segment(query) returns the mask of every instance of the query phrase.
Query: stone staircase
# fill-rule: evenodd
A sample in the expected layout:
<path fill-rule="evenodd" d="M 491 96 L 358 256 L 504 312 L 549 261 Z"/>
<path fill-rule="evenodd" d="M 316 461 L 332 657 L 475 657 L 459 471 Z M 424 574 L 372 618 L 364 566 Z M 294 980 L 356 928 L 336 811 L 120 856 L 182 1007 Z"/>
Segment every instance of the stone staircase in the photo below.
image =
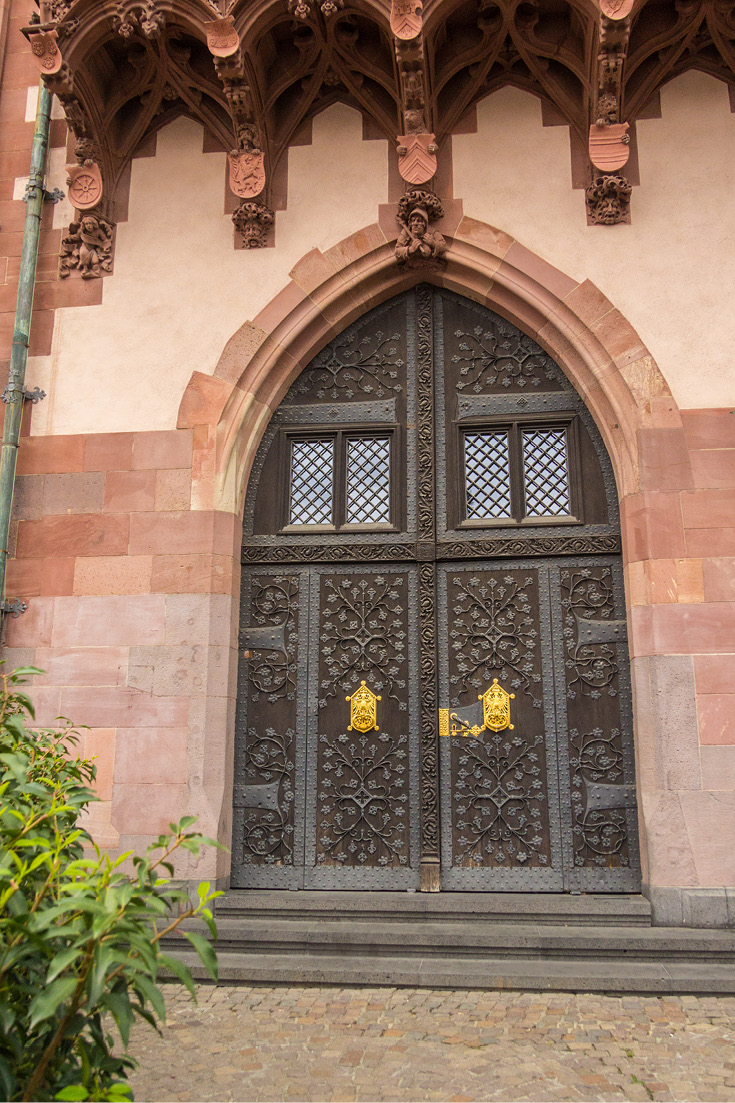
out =
<path fill-rule="evenodd" d="M 219 977 L 221 983 L 373 985 L 463 988 L 496 988 L 633 993 L 735 994 L 735 931 L 652 927 L 650 905 L 643 896 L 523 894 L 296 892 L 231 891 L 217 901 Z M 168 943 L 192 968 L 197 979 L 207 979 L 195 955 L 183 949 L 181 937 Z"/>

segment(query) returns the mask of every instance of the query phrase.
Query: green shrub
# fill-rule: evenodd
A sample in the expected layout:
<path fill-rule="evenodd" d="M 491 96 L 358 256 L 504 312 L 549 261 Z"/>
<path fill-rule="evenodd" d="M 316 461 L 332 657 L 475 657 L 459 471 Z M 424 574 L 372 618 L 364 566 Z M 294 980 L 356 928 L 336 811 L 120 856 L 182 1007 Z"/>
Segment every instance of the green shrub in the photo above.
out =
<path fill-rule="evenodd" d="M 97 771 L 93 761 L 77 757 L 75 731 L 29 731 L 25 719 L 34 715 L 30 698 L 20 689 L 28 676 L 42 672 L 28 667 L 0 677 L 0 1091 L 6 1100 L 125 1100 L 133 1097 L 125 1078 L 136 1063 L 126 1052 L 132 1023 L 139 1017 L 156 1027 L 165 1020 L 165 1004 L 157 982 L 161 968 L 179 977 L 193 993 L 191 973 L 181 962 L 161 952 L 161 940 L 192 915 L 204 918 L 214 938 L 216 931 L 209 904 L 218 893 L 201 883 L 195 905 L 173 882 L 172 856 L 182 849 L 198 855 L 203 845 L 219 845 L 190 830 L 196 819 L 187 816 L 141 856 L 127 854 L 114 861 L 93 846 L 87 833 L 77 825 L 81 811 L 96 798 L 90 787 Z M 213 947 L 201 934 L 184 931 L 212 978 L 216 980 L 217 965 Z M 113 1050 L 115 1026 L 122 1045 Z"/>

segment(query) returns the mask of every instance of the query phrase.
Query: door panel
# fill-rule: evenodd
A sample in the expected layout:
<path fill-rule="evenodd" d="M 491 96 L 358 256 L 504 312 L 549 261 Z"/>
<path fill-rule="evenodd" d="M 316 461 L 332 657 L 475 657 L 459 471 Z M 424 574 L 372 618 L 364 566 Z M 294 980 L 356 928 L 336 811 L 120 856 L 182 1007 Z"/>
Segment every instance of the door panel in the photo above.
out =
<path fill-rule="evenodd" d="M 250 659 L 240 663 L 236 727 L 233 830 L 233 852 L 238 860 L 233 865 L 232 886 L 298 888 L 303 882 L 305 736 L 306 730 L 306 670 L 309 580 L 308 571 L 243 571 L 241 601 L 240 640 L 244 649 L 258 643 Z"/>
<path fill-rule="evenodd" d="M 510 562 L 499 568 L 485 561 L 472 564 L 444 564 L 440 570 L 440 638 L 449 643 L 440 649 L 440 700 L 449 713 L 449 731 L 441 740 L 442 842 L 442 885 L 448 889 L 474 889 L 561 891 L 563 886 L 552 651 L 547 567 Z M 509 703 L 511 728 L 484 731 L 479 699 L 496 681 L 512 698 Z M 462 719 L 474 722 L 463 728 Z"/>
<path fill-rule="evenodd" d="M 306 888 L 397 889 L 418 887 L 418 687 L 415 655 L 417 590 L 415 567 L 385 567 L 379 571 L 315 569 L 312 586 L 307 773 Z M 369 693 L 374 696 L 372 712 L 347 698 Z"/>
<path fill-rule="evenodd" d="M 557 724 L 565 738 L 560 759 L 560 771 L 568 817 L 564 835 L 568 840 L 568 887 L 584 891 L 638 891 L 640 885 L 629 662 L 626 640 L 622 566 L 618 559 L 588 557 L 554 565 L 551 570 L 551 588 L 556 646 Z"/>
<path fill-rule="evenodd" d="M 640 888 L 631 711 L 617 496 L 611 463 L 593 419 L 560 367 L 532 339 L 486 308 L 447 291 L 420 285 L 362 317 L 325 347 L 297 377 L 267 429 L 252 468 L 243 524 L 242 647 L 253 656 L 241 662 L 237 709 L 232 884 L 244 887 L 413 890 L 420 887 L 488 891 L 636 891 Z"/>

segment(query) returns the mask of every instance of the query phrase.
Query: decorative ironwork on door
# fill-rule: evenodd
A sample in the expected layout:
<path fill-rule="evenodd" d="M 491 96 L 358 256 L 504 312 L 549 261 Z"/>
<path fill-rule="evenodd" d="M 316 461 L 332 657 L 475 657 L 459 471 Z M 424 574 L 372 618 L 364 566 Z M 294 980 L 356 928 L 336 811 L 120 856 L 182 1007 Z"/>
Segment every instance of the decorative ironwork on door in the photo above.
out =
<path fill-rule="evenodd" d="M 424 284 L 373 311 L 328 345 L 297 378 L 267 429 L 254 465 L 244 518 L 241 642 L 250 657 L 241 661 L 236 736 L 233 884 L 251 887 L 580 891 L 631 891 L 639 887 L 631 718 L 616 493 L 610 463 L 592 418 L 558 366 L 528 337 L 487 309 Z"/>

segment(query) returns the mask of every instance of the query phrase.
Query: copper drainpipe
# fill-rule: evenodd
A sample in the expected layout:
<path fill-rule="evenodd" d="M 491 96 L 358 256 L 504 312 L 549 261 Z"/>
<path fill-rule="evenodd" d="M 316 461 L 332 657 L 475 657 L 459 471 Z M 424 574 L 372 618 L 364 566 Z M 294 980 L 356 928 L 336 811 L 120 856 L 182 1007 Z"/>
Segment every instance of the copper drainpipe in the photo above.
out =
<path fill-rule="evenodd" d="M 1 396 L 6 405 L 0 460 L 0 614 L 10 612 L 16 617 L 27 608 L 19 599 L 9 603 L 5 598 L 5 587 L 9 537 L 18 448 L 26 393 L 25 382 L 38 256 L 42 211 L 46 192 L 44 184 L 48 151 L 52 95 L 41 80 L 31 156 L 30 176 L 25 198 L 26 211 L 8 385 Z"/>

